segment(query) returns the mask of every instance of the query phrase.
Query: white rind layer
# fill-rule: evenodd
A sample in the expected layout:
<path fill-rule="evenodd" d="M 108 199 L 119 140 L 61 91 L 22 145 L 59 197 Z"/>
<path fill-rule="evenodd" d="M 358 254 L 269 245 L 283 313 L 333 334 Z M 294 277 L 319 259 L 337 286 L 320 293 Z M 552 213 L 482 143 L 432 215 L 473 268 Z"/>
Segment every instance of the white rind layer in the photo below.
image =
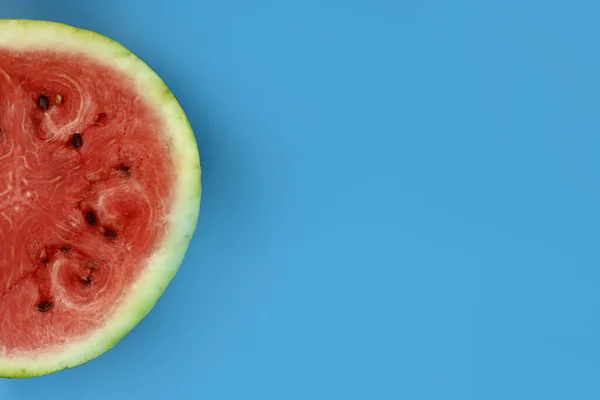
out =
<path fill-rule="evenodd" d="M 44 49 L 56 52 L 80 52 L 100 62 L 122 71 L 132 78 L 148 103 L 165 122 L 164 136 L 172 143 L 173 156 L 178 170 L 175 195 L 171 213 L 168 217 L 170 221 L 170 229 L 138 279 L 124 294 L 122 303 L 106 324 L 83 340 L 75 341 L 61 348 L 23 354 L 16 357 L 8 357 L 0 352 L 0 377 L 18 378 L 43 375 L 80 365 L 101 355 L 114 346 L 144 318 L 158 300 L 175 275 L 184 257 L 196 227 L 200 208 L 201 190 L 201 167 L 197 143 L 189 122 L 180 104 L 161 78 L 143 61 L 122 45 L 109 38 L 98 33 L 55 22 L 28 20 L 0 19 L 0 48 L 17 50 Z"/>

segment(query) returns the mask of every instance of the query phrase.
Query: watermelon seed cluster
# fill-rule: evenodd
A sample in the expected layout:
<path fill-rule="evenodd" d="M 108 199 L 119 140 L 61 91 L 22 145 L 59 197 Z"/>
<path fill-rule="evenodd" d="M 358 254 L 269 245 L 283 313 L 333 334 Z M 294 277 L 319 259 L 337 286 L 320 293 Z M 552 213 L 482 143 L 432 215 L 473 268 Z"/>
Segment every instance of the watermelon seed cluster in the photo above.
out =
<path fill-rule="evenodd" d="M 86 220 L 89 225 L 94 226 L 98 224 L 98 220 L 97 216 L 95 212 L 90 210 L 85 213 L 85 218 Z M 112 229 L 108 228 L 105 227 L 103 233 L 105 238 L 112 240 L 116 239 L 118 235 L 116 231 Z"/>
<path fill-rule="evenodd" d="M 53 105 L 57 106 L 63 103 L 63 98 L 61 94 L 56 94 L 52 101 L 45 94 L 40 94 L 37 99 L 37 104 L 42 110 L 47 111 Z M 97 267 L 93 262 L 89 261 L 87 266 L 88 272 L 87 276 L 80 277 L 79 282 L 86 286 L 91 286 L 93 282 L 93 278 L 92 274 Z M 54 307 L 54 303 L 44 296 L 37 305 L 37 310 L 42 313 L 46 313 Z M 77 132 L 72 134 L 70 140 L 70 144 L 77 150 L 83 146 L 83 137 L 81 133 Z M 91 226 L 95 226 L 99 223 L 97 215 L 93 210 L 87 210 L 84 215 L 86 222 Z M 131 176 L 131 166 L 125 163 L 121 163 L 114 167 L 114 168 L 125 176 Z M 103 235 L 107 240 L 115 240 L 118 235 L 116 231 L 106 227 L 102 227 Z M 101 124 L 105 122 L 107 118 L 107 114 L 103 112 L 96 114 L 93 124 Z M 46 266 L 50 263 L 50 257 L 44 252 L 41 260 L 43 265 Z M 66 253 L 71 252 L 71 247 L 67 246 L 63 246 L 59 248 L 61 252 Z"/>

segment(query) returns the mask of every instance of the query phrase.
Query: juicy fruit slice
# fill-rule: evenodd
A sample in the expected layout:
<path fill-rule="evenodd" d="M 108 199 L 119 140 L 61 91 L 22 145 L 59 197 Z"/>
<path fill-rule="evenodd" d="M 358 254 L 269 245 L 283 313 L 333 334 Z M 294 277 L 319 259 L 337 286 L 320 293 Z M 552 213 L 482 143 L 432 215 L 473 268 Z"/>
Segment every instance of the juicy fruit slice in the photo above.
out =
<path fill-rule="evenodd" d="M 150 311 L 177 271 L 196 226 L 201 196 L 201 176 L 198 149 L 186 116 L 175 98 L 160 78 L 142 61 L 121 45 L 99 34 L 56 23 L 40 21 L 0 20 L 0 377 L 20 377 L 40 375 L 79 365 L 107 351 L 136 325 Z"/>

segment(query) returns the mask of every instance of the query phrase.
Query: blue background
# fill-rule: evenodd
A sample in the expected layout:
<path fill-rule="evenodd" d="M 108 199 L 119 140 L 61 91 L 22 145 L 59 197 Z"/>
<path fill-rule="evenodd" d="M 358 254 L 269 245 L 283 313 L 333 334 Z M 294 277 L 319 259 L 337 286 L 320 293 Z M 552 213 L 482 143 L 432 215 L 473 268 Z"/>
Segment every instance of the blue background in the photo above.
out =
<path fill-rule="evenodd" d="M 180 99 L 197 133 L 203 161 L 204 193 L 199 227 L 180 273 L 148 319 L 107 355 L 76 369 L 33 380 L 0 381 L 0 398 L 9 400 L 182 399 L 445 399 L 600 399 L 599 241 L 600 213 L 600 58 L 598 50 L 600 3 L 596 1 L 360 0 L 78 1 L 2 1 L 0 16 L 57 20 L 99 31 L 122 42 L 156 68 Z"/>

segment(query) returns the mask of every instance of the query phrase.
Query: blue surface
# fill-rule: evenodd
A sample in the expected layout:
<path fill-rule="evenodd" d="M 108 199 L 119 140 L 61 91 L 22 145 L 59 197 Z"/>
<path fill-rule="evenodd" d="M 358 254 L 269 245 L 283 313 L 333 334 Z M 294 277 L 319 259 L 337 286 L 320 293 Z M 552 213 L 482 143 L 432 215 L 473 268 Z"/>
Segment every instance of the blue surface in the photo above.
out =
<path fill-rule="evenodd" d="M 77 369 L 34 380 L 0 382 L 1 400 L 190 399 L 377 399 L 487 399 L 600 399 L 599 244 L 600 236 L 600 58 L 598 50 L 600 3 L 596 1 L 364 0 L 241 1 L 20 1 L 1 2 L 0 16 L 58 20 L 106 33 L 141 55 L 165 78 L 188 112 L 202 149 L 204 194 L 199 228 L 181 271 L 154 311 L 136 330 L 108 354 Z"/>

